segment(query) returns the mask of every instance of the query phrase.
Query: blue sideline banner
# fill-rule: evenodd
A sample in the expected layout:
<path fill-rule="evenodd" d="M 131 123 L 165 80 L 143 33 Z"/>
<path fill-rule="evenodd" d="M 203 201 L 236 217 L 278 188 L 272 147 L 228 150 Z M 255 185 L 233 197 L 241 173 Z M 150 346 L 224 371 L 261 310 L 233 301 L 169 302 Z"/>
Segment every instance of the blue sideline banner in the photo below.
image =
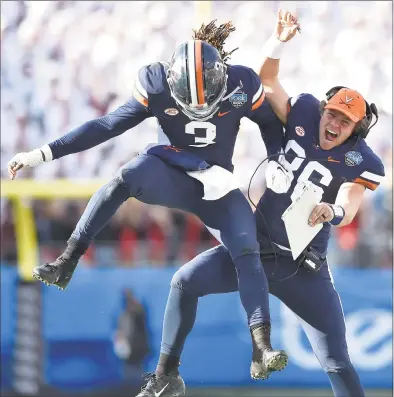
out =
<path fill-rule="evenodd" d="M 145 308 L 148 321 L 150 346 L 152 351 L 143 371 L 154 371 L 160 348 L 163 315 L 171 278 L 176 269 L 93 269 L 79 268 L 66 291 L 62 292 L 54 288 L 43 288 L 43 336 L 45 340 L 45 381 L 51 386 L 71 391 L 116 386 L 122 379 L 122 363 L 114 353 L 113 338 L 118 317 L 122 310 L 124 288 L 130 288 Z M 285 371 L 272 375 L 269 380 L 257 383 L 251 380 L 249 374 L 251 351 L 250 339 L 244 312 L 237 293 L 201 298 L 196 324 L 186 344 L 180 369 L 188 386 L 251 386 L 272 387 L 329 387 L 328 379 L 316 359 L 301 328 L 293 314 L 275 298 L 271 296 L 271 310 L 273 329 L 272 345 L 286 350 L 290 357 L 289 364 Z M 366 388 L 392 388 L 392 273 L 388 270 L 371 270 L 339 269 L 334 273 L 335 287 L 340 294 L 347 325 L 347 337 L 351 358 Z M 2 267 L 1 288 L 1 340 L 2 388 L 9 384 L 13 336 L 15 323 L 16 273 L 14 269 Z"/>

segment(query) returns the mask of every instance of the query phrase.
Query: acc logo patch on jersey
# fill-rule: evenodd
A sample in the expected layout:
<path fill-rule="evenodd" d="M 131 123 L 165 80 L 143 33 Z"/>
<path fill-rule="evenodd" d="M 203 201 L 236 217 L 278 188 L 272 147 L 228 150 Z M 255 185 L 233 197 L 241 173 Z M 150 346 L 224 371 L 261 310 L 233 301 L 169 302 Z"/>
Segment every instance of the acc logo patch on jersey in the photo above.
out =
<path fill-rule="evenodd" d="M 296 135 L 303 136 L 305 135 L 305 131 L 303 127 L 299 126 L 296 126 L 295 128 L 295 132 L 298 134 Z"/>
<path fill-rule="evenodd" d="M 230 103 L 236 108 L 238 108 L 245 104 L 247 101 L 247 94 L 241 91 L 233 94 L 229 99 Z"/>
<path fill-rule="evenodd" d="M 363 160 L 361 153 L 354 151 L 350 151 L 345 154 L 345 164 L 348 166 L 355 166 L 360 164 Z"/>
<path fill-rule="evenodd" d="M 168 115 L 174 116 L 178 114 L 180 112 L 177 109 L 173 108 L 168 108 L 163 111 Z"/>

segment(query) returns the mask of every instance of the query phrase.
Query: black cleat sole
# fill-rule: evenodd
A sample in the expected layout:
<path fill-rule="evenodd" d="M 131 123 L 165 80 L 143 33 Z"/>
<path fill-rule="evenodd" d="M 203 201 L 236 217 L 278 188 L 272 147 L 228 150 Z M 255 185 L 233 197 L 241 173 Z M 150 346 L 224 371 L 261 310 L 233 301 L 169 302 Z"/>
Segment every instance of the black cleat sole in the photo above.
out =
<path fill-rule="evenodd" d="M 64 291 L 66 288 L 69 282 L 69 280 L 58 283 L 51 283 L 41 277 L 39 273 L 35 271 L 33 271 L 33 277 L 39 281 L 43 282 L 46 286 L 55 286 L 60 290 Z"/>

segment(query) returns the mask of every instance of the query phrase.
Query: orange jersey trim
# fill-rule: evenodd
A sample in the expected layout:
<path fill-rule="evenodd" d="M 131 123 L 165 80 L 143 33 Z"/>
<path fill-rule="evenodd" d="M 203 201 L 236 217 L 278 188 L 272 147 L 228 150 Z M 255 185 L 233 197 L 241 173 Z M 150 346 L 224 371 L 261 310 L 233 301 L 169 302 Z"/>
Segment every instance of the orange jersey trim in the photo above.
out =
<path fill-rule="evenodd" d="M 368 181 L 359 177 L 354 180 L 354 183 L 358 183 L 368 188 L 373 191 L 374 190 L 379 186 L 379 184 Z"/>
<path fill-rule="evenodd" d="M 264 102 L 265 96 L 265 92 L 264 90 L 258 100 L 254 103 L 252 107 L 252 111 L 255 110 L 260 107 L 263 102 Z"/>
<path fill-rule="evenodd" d="M 133 87 L 132 94 L 135 99 L 141 104 L 146 107 L 148 107 L 148 99 L 143 96 L 136 88 L 137 87 Z"/>

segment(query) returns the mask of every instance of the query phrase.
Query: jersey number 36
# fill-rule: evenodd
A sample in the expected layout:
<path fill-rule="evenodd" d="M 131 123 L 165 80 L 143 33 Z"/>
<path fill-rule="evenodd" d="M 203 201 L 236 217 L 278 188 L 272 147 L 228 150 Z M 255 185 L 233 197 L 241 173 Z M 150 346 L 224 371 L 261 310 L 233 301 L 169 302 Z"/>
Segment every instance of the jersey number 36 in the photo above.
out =
<path fill-rule="evenodd" d="M 316 173 L 320 174 L 320 178 L 319 183 L 324 186 L 329 186 L 330 182 L 332 181 L 333 177 L 329 169 L 328 169 L 320 163 L 316 161 L 309 161 L 304 168 L 298 178 L 296 182 L 304 182 L 309 180 L 312 174 L 316 172 Z M 285 154 L 293 154 L 289 151 L 293 151 L 295 155 L 299 156 L 301 157 L 295 157 L 289 161 L 284 158 L 284 155 L 279 162 L 290 172 L 295 172 L 299 169 L 306 159 L 305 158 L 305 150 L 294 140 L 289 140 L 286 146 L 285 150 Z M 324 192 L 322 188 L 314 183 L 318 191 L 323 195 Z M 297 197 L 297 193 L 293 192 L 291 198 L 293 202 Z M 314 178 L 315 181 L 318 178 Z"/>

